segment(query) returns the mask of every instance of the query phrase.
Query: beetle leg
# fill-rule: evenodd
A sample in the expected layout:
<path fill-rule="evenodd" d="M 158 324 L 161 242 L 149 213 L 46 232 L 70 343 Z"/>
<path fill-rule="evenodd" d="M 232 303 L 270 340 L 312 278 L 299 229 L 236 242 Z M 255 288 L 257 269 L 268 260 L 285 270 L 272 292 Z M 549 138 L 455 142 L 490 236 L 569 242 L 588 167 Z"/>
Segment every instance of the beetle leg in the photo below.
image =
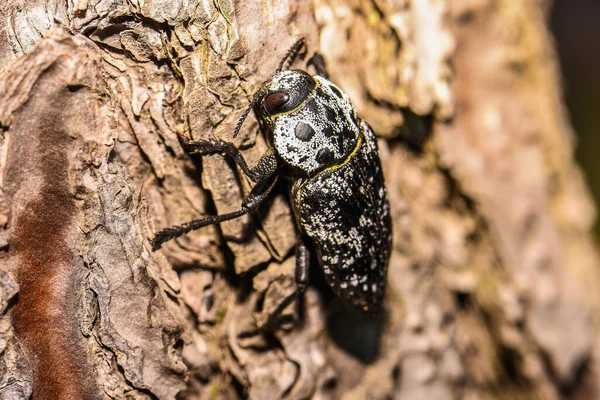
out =
<path fill-rule="evenodd" d="M 296 257 L 295 278 L 299 293 L 304 292 L 308 283 L 309 277 L 309 262 L 310 256 L 305 242 L 301 238 L 296 247 Z"/>
<path fill-rule="evenodd" d="M 312 65 L 315 69 L 316 75 L 318 75 L 327 79 L 330 79 L 329 74 L 326 68 L 326 63 L 324 57 L 319 53 L 315 52 L 313 56 L 307 61 L 307 65 Z"/>
<path fill-rule="evenodd" d="M 164 242 L 180 237 L 191 231 L 210 225 L 234 219 L 255 211 L 259 206 L 268 196 L 278 179 L 276 178 L 270 180 L 266 179 L 256 184 L 244 200 L 240 210 L 235 212 L 219 215 L 211 216 L 179 225 L 166 228 L 156 233 L 152 242 L 154 251 L 159 249 Z"/>
<path fill-rule="evenodd" d="M 283 299 L 278 305 L 276 309 L 271 312 L 263 323 L 258 326 L 258 329 L 263 332 L 268 332 L 273 330 L 277 325 L 278 319 L 285 308 L 294 300 L 304 292 L 308 283 L 309 273 L 309 254 L 308 249 L 304 241 L 300 239 L 296 247 L 296 258 L 295 279 L 297 287 L 297 291 L 293 294 Z"/>
<path fill-rule="evenodd" d="M 232 143 L 221 140 L 215 139 L 191 141 L 184 139 L 183 145 L 186 150 L 191 153 L 198 153 L 204 155 L 222 153 L 232 158 L 235 162 L 250 179 L 255 182 L 259 182 L 274 174 L 278 166 L 277 160 L 273 149 L 269 148 L 261 158 L 256 166 L 252 168 L 249 167 L 238 148 L 235 147 Z"/>

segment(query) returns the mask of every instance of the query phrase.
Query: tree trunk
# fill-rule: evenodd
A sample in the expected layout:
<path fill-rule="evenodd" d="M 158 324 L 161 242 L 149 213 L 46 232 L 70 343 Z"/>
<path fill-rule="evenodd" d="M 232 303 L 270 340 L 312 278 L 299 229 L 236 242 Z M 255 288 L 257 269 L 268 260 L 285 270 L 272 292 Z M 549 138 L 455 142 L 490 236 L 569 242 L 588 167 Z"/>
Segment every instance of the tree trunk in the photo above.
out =
<path fill-rule="evenodd" d="M 600 351 L 596 327 L 600 301 L 599 258 L 589 231 L 596 215 L 581 173 L 573 159 L 573 137 L 562 102 L 557 63 L 545 22 L 548 3 L 532 0 L 410 0 L 192 1 L 7 1 L 0 4 L 0 226 L 0 352 L 0 399 L 236 399 L 591 399 L 600 397 Z M 195 231 L 152 252 L 150 240 L 158 229 L 205 216 L 238 210 L 251 185 L 232 163 L 220 156 L 188 156 L 182 148 L 180 137 L 217 138 L 233 142 L 253 166 L 267 146 L 252 115 L 236 139 L 231 134 L 252 95 L 271 76 L 289 47 L 302 36 L 308 47 L 293 66 L 315 72 L 306 62 L 316 53 L 323 55 L 330 78 L 346 91 L 362 116 L 377 132 L 392 211 L 394 239 L 384 311 L 374 320 L 358 315 L 330 293 L 318 268 L 311 269 L 311 284 L 306 293 L 282 312 L 277 329 L 258 335 L 255 329 L 295 291 L 294 262 L 295 228 L 284 183 L 257 214 Z"/>

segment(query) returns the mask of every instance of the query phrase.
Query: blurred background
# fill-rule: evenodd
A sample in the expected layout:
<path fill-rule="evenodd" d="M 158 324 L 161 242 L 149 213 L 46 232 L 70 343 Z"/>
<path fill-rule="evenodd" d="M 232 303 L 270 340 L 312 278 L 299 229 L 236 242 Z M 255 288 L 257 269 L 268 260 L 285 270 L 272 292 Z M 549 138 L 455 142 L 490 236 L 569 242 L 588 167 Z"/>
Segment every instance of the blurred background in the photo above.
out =
<path fill-rule="evenodd" d="M 574 128 L 578 136 L 576 154 L 579 163 L 584 170 L 588 183 L 599 209 L 600 191 L 600 0 L 554 0 L 554 5 L 550 18 L 550 26 L 554 35 L 561 65 L 566 102 Z M 600 241 L 600 224 L 596 221 L 595 230 L 596 236 Z"/>

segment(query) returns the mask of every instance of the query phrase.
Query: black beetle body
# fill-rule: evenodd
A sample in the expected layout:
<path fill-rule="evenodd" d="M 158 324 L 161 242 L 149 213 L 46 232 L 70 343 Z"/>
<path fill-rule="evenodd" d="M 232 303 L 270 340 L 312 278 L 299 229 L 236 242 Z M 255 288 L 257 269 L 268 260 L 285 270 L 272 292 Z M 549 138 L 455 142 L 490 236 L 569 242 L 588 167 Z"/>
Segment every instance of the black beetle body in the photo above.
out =
<path fill-rule="evenodd" d="M 255 210 L 267 196 L 280 175 L 292 178 L 291 201 L 294 215 L 301 232 L 296 254 L 296 280 L 301 291 L 308 282 L 308 256 L 304 238 L 312 243 L 328 283 L 336 294 L 364 311 L 376 312 L 382 304 L 391 245 L 391 225 L 390 210 L 375 136 L 368 124 L 359 118 L 345 93 L 329 80 L 297 70 L 278 71 L 256 95 L 252 103 L 270 147 L 255 168 L 248 168 L 239 151 L 229 143 L 216 140 L 187 142 L 187 146 L 193 151 L 204 154 L 225 153 L 233 158 L 241 168 L 256 184 L 238 212 L 205 218 L 158 232 L 154 240 L 154 249 L 159 248 L 162 243 L 203 226 L 235 218 Z M 238 124 L 236 135 L 245 115 Z"/>
<path fill-rule="evenodd" d="M 259 102 L 258 114 L 276 153 L 292 174 L 293 182 L 291 198 L 295 217 L 303 233 L 312 241 L 327 280 L 336 294 L 362 309 L 375 311 L 380 305 L 383 296 L 391 242 L 391 228 L 390 211 L 375 136 L 367 123 L 358 117 L 348 98 L 335 84 L 319 76 L 313 77 L 302 71 L 289 70 L 277 73 L 265 88 L 267 100 L 271 93 L 302 93 L 301 99 L 286 110 L 276 109 L 274 114 Z"/>

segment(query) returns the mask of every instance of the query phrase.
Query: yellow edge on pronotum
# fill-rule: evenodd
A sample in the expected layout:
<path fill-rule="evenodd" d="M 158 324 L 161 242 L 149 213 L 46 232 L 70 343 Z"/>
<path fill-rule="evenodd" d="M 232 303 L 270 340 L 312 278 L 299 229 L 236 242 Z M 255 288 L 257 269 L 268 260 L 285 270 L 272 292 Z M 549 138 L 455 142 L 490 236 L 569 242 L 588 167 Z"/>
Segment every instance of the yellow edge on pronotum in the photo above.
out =
<path fill-rule="evenodd" d="M 357 152 L 362 142 L 362 133 L 359 133 L 359 134 L 356 145 L 355 146 L 351 153 L 343 160 L 339 163 L 333 165 L 321 171 L 314 176 L 309 179 L 313 179 L 315 178 L 321 174 L 326 172 L 329 171 L 334 170 L 343 166 L 350 161 L 350 160 Z M 298 193 L 300 193 L 300 191 L 307 182 L 308 180 L 307 178 L 299 187 Z"/>

